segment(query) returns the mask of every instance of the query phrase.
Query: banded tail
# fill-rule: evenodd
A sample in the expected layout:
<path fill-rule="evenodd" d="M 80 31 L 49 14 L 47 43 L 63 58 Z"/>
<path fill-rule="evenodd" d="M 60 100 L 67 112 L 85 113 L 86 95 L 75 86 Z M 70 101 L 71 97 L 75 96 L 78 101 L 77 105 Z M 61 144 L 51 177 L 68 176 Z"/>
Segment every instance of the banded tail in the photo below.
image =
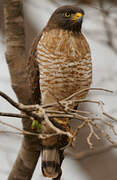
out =
<path fill-rule="evenodd" d="M 61 172 L 60 165 L 61 167 L 61 162 L 59 149 L 58 151 L 56 148 L 57 147 L 49 148 L 44 147 L 42 151 L 42 169 L 43 175 L 50 178 L 54 178 L 58 177 Z"/>

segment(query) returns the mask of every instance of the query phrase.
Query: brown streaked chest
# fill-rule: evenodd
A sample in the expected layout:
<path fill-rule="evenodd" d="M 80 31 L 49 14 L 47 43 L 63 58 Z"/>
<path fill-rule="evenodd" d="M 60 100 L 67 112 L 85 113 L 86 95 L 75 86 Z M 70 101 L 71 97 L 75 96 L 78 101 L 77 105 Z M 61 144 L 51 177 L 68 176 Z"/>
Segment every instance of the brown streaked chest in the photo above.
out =
<path fill-rule="evenodd" d="M 90 50 L 87 42 L 82 34 L 76 35 L 71 32 L 66 31 L 62 30 L 55 30 L 57 29 L 47 32 L 43 33 L 43 34 L 38 44 L 37 49 L 37 60 L 39 65 L 40 75 L 40 87 L 42 94 L 46 94 L 48 92 L 52 91 L 52 93 L 55 91 L 56 96 L 60 99 L 65 97 L 73 93 L 78 89 L 89 86 L 91 82 L 91 61 Z"/>

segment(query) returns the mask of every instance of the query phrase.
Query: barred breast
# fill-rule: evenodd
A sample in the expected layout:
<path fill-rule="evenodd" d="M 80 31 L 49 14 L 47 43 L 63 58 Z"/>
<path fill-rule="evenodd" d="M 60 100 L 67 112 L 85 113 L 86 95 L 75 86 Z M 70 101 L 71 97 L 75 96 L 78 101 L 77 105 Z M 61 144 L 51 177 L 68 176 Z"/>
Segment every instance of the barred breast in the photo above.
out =
<path fill-rule="evenodd" d="M 42 98 L 42 103 L 44 104 L 54 102 L 55 102 L 57 98 L 59 100 L 63 99 L 67 97 L 73 93 L 79 90 L 90 86 L 92 79 L 92 67 L 90 50 L 87 42 L 83 35 L 80 33 L 76 35 L 72 32 L 70 32 L 63 30 L 57 29 L 59 30 L 56 29 L 52 30 L 48 31 L 50 32 L 44 32 L 38 44 L 37 48 L 37 52 L 36 61 L 37 61 L 39 65 L 40 77 L 40 87 Z"/>

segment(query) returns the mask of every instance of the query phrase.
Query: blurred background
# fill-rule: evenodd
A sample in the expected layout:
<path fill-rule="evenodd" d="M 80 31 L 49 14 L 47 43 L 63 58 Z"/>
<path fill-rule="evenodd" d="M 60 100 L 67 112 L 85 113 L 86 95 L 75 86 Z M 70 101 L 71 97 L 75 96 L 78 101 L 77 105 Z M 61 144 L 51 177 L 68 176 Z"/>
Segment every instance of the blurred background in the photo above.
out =
<path fill-rule="evenodd" d="M 117 118 L 117 0 L 73 0 L 66 0 L 68 1 L 60 0 L 24 0 L 24 16 L 25 20 L 26 42 L 27 56 L 32 43 L 34 38 L 43 28 L 46 24 L 53 11 L 58 7 L 64 5 L 70 4 L 74 5 L 79 6 L 85 10 L 85 16 L 83 26 L 83 32 L 89 43 L 91 49 L 93 66 L 93 82 L 92 87 L 106 88 L 114 91 L 114 93 L 112 94 L 97 92 L 96 93 L 92 92 L 89 93 L 89 98 L 95 100 L 103 100 L 105 103 L 104 110 L 110 114 Z M 117 180 L 117 152 L 116 148 L 90 156 L 87 156 L 83 158 L 75 159 L 75 153 L 79 154 L 83 152 L 91 152 L 87 144 L 86 139 L 90 129 L 84 128 L 79 134 L 77 138 L 73 148 L 69 148 L 66 152 L 67 154 L 62 166 L 63 171 L 62 180 L 79 180 Z M 16 157 L 21 144 L 22 137 L 14 134 L 6 134 L 1 131 L 16 131 L 1 124 L 0 125 L 0 180 L 5 180 L 8 176 Z M 3 17 L 2 12 L 3 4 L 3 0 L 0 0 L 0 91 L 3 91 L 17 101 L 16 97 L 10 85 L 10 78 L 9 73 L 5 59 L 5 38 L 3 24 Z M 1 98 L 0 99 L 0 112 L 17 112 L 14 108 Z M 14 125 L 22 129 L 21 121 L 16 118 L 6 118 L 0 117 L 0 121 L 1 120 Z M 107 147 L 109 143 L 108 144 L 102 136 L 102 140 L 98 142 L 94 137 L 93 141 L 94 145 L 94 150 L 103 147 Z M 40 160 L 36 169 L 32 179 L 36 180 L 40 179 L 42 180 L 49 179 L 43 177 L 40 168 Z M 98 107 L 95 105 L 91 105 L 87 104 L 80 108 L 86 110 L 90 110 L 96 112 Z M 117 141 L 117 137 L 112 135 L 113 140 Z M 72 156 L 68 155 L 68 152 L 72 152 Z M 107 130 L 105 126 L 104 128 L 111 134 L 110 130 Z M 115 128 L 117 127 L 115 123 Z"/>

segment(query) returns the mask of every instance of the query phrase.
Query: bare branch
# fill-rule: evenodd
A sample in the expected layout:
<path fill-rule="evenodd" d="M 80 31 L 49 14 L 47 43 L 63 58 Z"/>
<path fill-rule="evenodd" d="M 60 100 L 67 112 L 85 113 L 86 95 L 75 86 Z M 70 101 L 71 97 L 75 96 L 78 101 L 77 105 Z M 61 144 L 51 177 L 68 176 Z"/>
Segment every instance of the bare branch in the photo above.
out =
<path fill-rule="evenodd" d="M 99 125 L 93 121 L 97 120 L 102 122 L 106 125 L 112 130 L 113 134 L 117 136 L 117 134 L 112 123 L 106 121 L 96 115 L 95 113 L 91 112 L 75 110 L 73 108 L 74 103 L 78 104 L 81 103 L 85 103 L 83 102 L 98 104 L 101 109 L 101 114 L 109 118 L 115 122 L 115 118 L 104 112 L 104 102 L 97 100 L 81 99 L 77 99 L 71 100 L 71 98 L 76 96 L 76 92 L 67 98 L 61 101 L 58 101 L 55 103 L 44 105 L 24 105 L 19 103 L 19 104 L 15 102 L 5 94 L 1 92 L 0 91 L 0 95 L 4 98 L 10 103 L 18 109 L 23 111 L 25 113 L 23 114 L 4 113 L 0 113 L 0 115 L 20 118 L 23 117 L 29 117 L 28 119 L 32 121 L 37 120 L 40 124 L 44 121 L 53 131 L 53 133 L 47 134 L 48 133 L 45 134 L 41 133 L 24 131 L 15 127 L 15 129 L 19 130 L 22 134 L 31 135 L 37 136 L 40 139 L 46 139 L 50 138 L 54 136 L 65 135 L 68 137 L 69 141 L 67 145 L 68 146 L 70 146 L 75 139 L 75 138 L 78 133 L 83 127 L 88 126 L 90 130 L 89 134 L 87 138 L 87 143 L 92 150 L 93 146 L 93 142 L 92 144 L 91 139 L 93 136 L 98 140 L 100 140 L 100 138 L 96 132 L 95 132 L 94 128 L 98 129 L 105 137 L 110 143 L 115 144 L 117 143 L 113 141 L 112 140 L 109 134 L 104 131 Z M 63 123 L 63 121 L 56 118 L 58 118 L 62 119 L 67 118 L 69 123 L 70 119 L 74 118 L 82 122 L 78 127 L 77 126 L 75 130 L 73 133 L 71 127 L 67 125 L 67 121 Z M 112 92 L 112 91 L 101 88 L 87 88 L 79 92 L 77 92 L 77 95 L 87 90 L 102 90 L 108 92 Z M 54 107 L 55 105 L 59 105 L 61 110 L 57 111 L 53 110 L 49 110 L 48 107 Z M 64 126 L 64 130 L 60 129 Z M 9 126 L 13 128 L 12 124 Z M 57 123 L 59 126 L 54 125 Z M 66 147 L 67 146 L 63 147 L 66 148 Z"/>
<path fill-rule="evenodd" d="M 78 92 L 74 93 L 70 96 L 62 100 L 61 102 L 65 102 L 71 99 L 76 96 L 80 95 L 86 91 L 90 90 L 88 91 L 92 90 L 91 91 L 93 90 L 94 92 L 95 90 L 108 92 L 109 93 L 113 93 L 113 91 L 107 89 L 101 88 L 86 88 L 80 91 L 76 91 Z M 42 108 L 47 108 L 57 105 L 57 103 L 50 103 L 52 104 L 47 104 L 42 106 Z M 79 103 L 83 100 L 79 100 L 76 102 L 80 102 Z"/>
<path fill-rule="evenodd" d="M 0 96 L 2 97 L 10 103 L 11 105 L 20 110 L 18 104 L 19 103 L 17 103 L 10 98 L 9 96 L 4 93 L 5 92 L 0 91 Z"/>
<path fill-rule="evenodd" d="M 52 123 L 49 119 L 47 115 L 43 109 L 44 118 L 47 123 L 51 128 L 57 132 L 57 133 L 66 135 L 71 138 L 73 138 L 73 135 L 69 132 L 65 132 L 54 126 Z"/>
<path fill-rule="evenodd" d="M 88 122 L 84 121 L 76 128 L 76 130 L 74 131 L 74 137 L 76 137 L 80 129 L 80 130 L 86 126 L 86 123 Z M 75 138 L 74 138 L 75 139 Z"/>
<path fill-rule="evenodd" d="M 113 141 L 109 135 L 110 134 L 108 134 L 100 127 L 98 127 L 100 126 L 95 123 L 93 121 L 92 123 L 102 134 L 107 140 L 107 142 L 108 140 L 111 144 L 116 145 L 117 143 Z"/>
<path fill-rule="evenodd" d="M 94 128 L 92 124 L 89 122 L 88 121 L 88 125 L 90 129 L 90 132 L 87 138 L 87 142 L 90 148 L 93 149 L 93 143 L 91 141 L 92 136 L 94 135 L 97 139 L 98 140 L 100 140 L 100 137 L 94 132 Z"/>
<path fill-rule="evenodd" d="M 90 90 L 88 91 L 92 90 L 91 91 L 93 90 L 94 91 L 98 90 L 99 91 L 103 91 L 111 93 L 113 93 L 113 91 L 102 88 L 85 88 L 85 89 L 78 91 L 65 99 L 63 100 L 66 101 L 67 101 L 78 95 L 80 95 L 86 91 Z"/>
<path fill-rule="evenodd" d="M 0 116 L 12 117 L 21 118 L 27 118 L 29 117 L 23 114 L 8 113 L 0 112 Z"/>
<path fill-rule="evenodd" d="M 117 119 L 109 114 L 103 111 L 103 115 L 104 115 L 110 119 L 116 122 L 117 122 Z"/>
<path fill-rule="evenodd" d="M 13 125 L 7 123 L 0 120 L 0 123 L 6 126 L 10 127 L 19 131 L 22 132 L 22 130 L 18 128 Z"/>

